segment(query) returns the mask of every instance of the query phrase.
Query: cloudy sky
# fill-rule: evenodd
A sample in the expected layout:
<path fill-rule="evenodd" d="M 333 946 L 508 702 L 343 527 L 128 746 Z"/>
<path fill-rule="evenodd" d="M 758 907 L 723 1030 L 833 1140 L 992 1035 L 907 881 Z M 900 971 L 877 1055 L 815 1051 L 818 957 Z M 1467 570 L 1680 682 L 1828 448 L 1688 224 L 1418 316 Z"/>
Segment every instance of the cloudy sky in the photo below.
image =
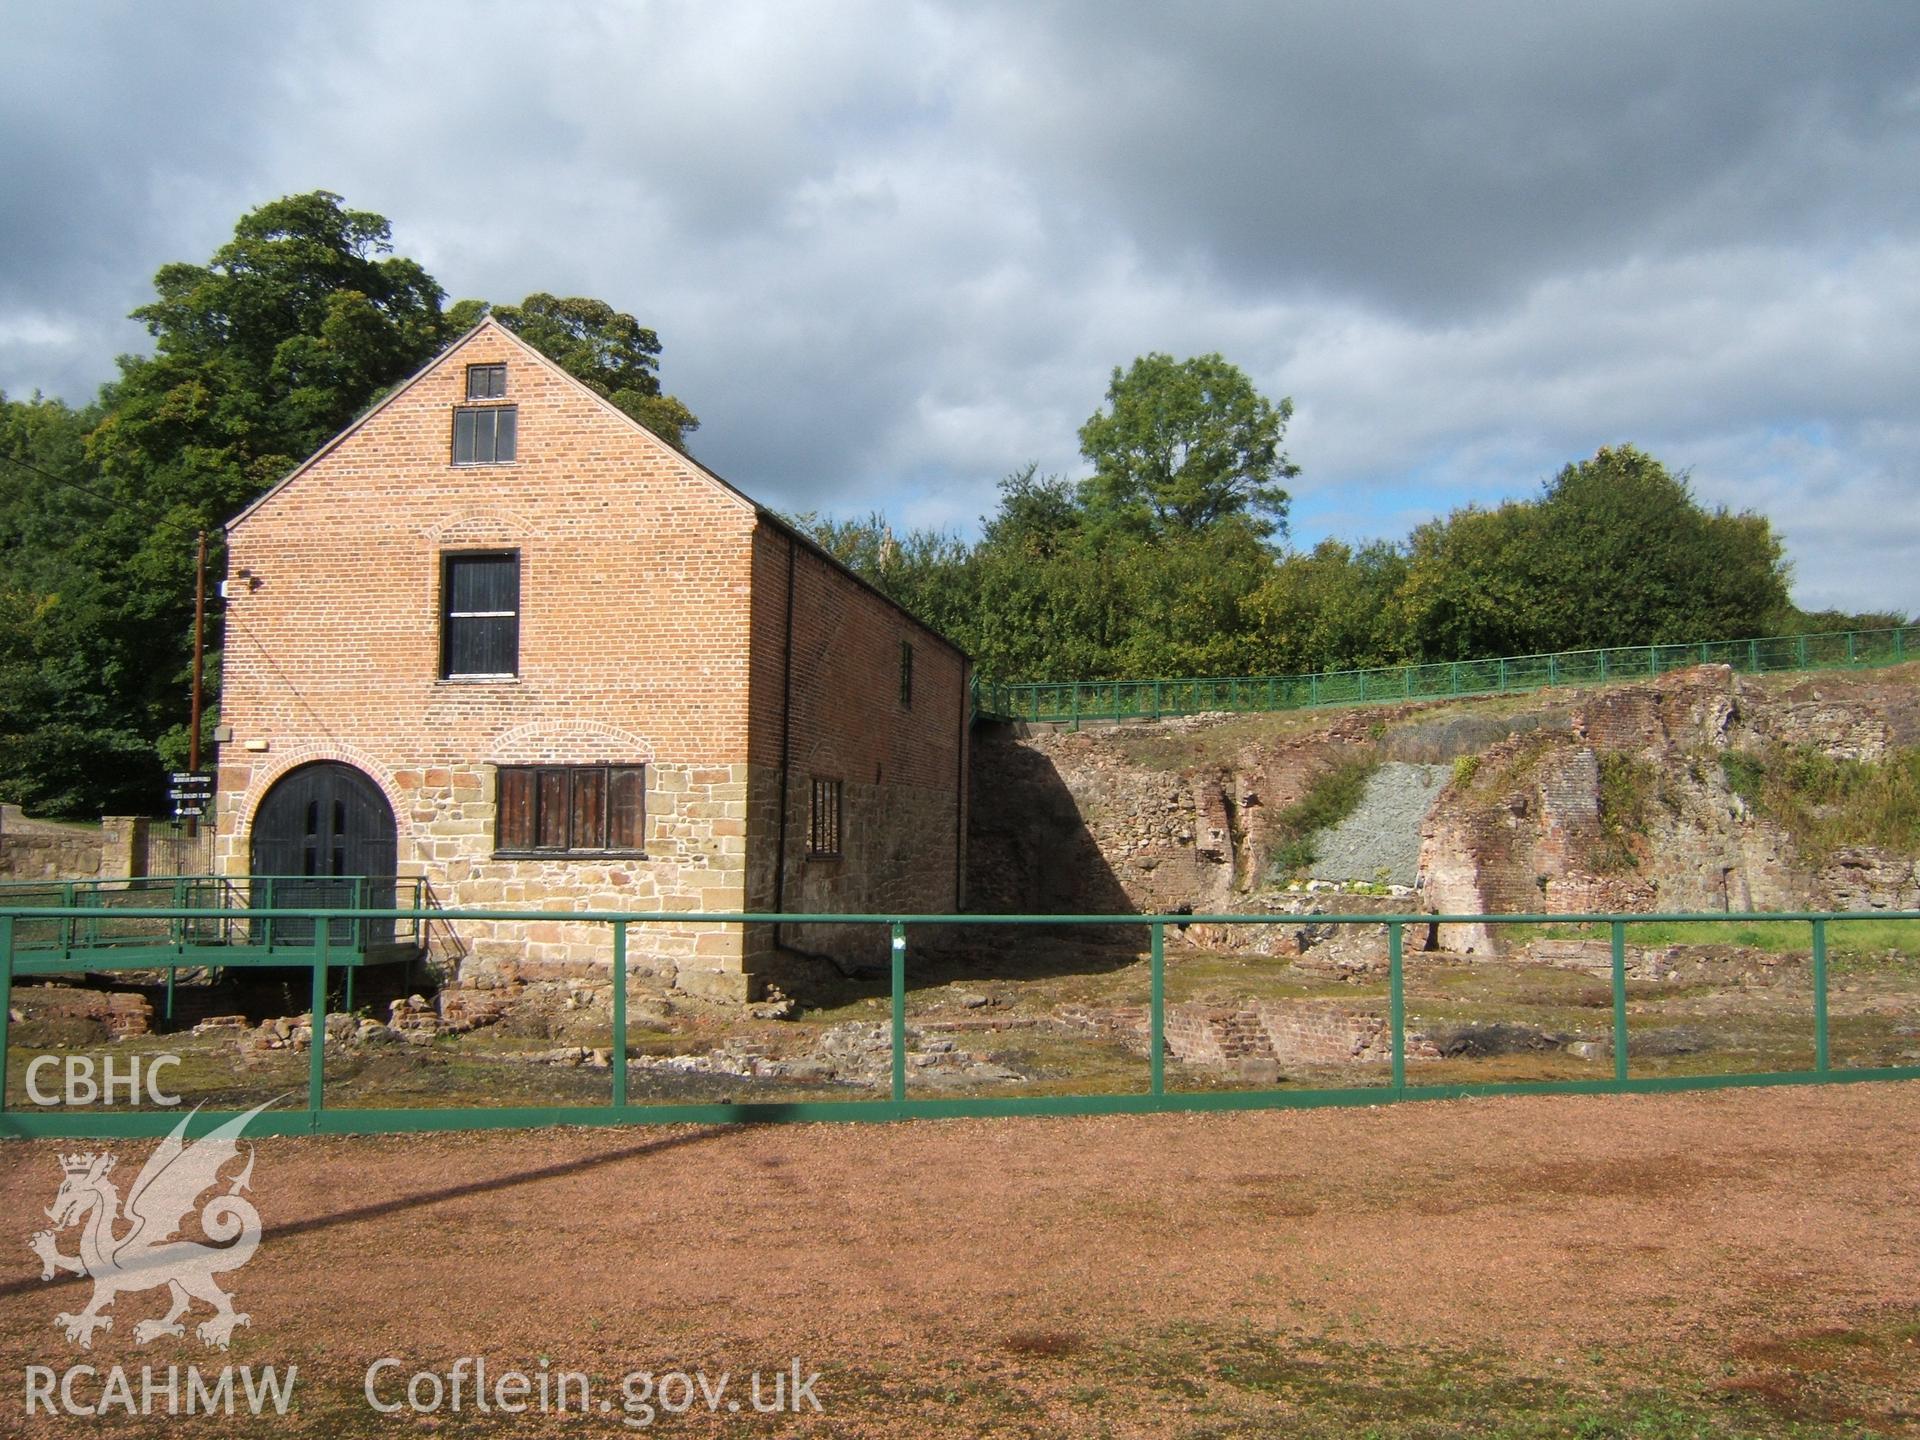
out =
<path fill-rule="evenodd" d="M 1001 476 L 1026 464 L 1081 475 L 1075 430 L 1100 403 L 1111 369 L 1146 351 L 1226 354 L 1269 395 L 1293 397 L 1294 539 L 1400 537 L 1416 521 L 1467 502 L 1528 494 L 1563 463 L 1627 440 L 1688 471 L 1705 501 L 1766 512 L 1787 537 L 1804 606 L 1920 609 L 1920 5 L 1898 3 L 1306 3 L 640 3 L 132 3 L 0 1 L 0 389 L 84 400 L 147 335 L 125 318 L 166 260 L 205 260 L 247 208 L 282 194 L 324 187 L 392 219 L 396 249 L 421 260 L 452 296 L 512 301 L 533 290 L 597 295 L 661 334 L 664 383 L 702 417 L 695 454 L 766 503 L 973 531 Z"/>

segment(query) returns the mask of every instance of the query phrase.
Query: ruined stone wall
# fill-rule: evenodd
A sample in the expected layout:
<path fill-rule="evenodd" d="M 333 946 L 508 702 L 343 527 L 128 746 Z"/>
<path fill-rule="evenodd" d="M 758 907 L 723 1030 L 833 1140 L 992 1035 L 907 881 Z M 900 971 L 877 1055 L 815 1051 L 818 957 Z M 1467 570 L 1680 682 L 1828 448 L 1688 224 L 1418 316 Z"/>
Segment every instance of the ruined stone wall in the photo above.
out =
<path fill-rule="evenodd" d="M 1270 887 L 1277 814 L 1303 797 L 1319 775 L 1369 746 L 1367 716 L 1333 716 L 1325 729 L 1294 743 L 1276 745 L 1255 740 L 1181 768 L 1130 759 L 1126 746 L 1141 734 L 1178 739 L 1219 723 L 1218 717 L 1190 717 L 1132 731 L 1094 730 L 1015 736 L 1002 727 L 983 732 L 974 758 L 972 908 L 1008 912 L 1090 912 L 1240 911 L 1249 893 Z"/>
<path fill-rule="evenodd" d="M 98 832 L 63 832 L 47 829 L 0 833 L 0 879 L 11 881 L 62 881 L 100 878 L 103 874 L 101 837 Z"/>
<path fill-rule="evenodd" d="M 1210 716 L 1138 727 L 991 737 L 983 746 L 975 800 L 974 886 L 983 908 L 1011 910 L 1271 910 L 1276 898 L 1270 868 L 1278 815 L 1325 769 L 1368 748 L 1388 757 L 1431 764 L 1466 757 L 1423 820 L 1418 892 L 1399 907 L 1456 914 L 1770 910 L 1911 907 L 1920 902 L 1913 857 L 1854 847 L 1814 866 L 1779 826 L 1753 814 L 1729 788 L 1719 758 L 1728 751 L 1801 744 L 1868 761 L 1920 741 L 1920 669 L 1753 679 L 1709 665 L 1606 691 L 1564 690 L 1529 698 L 1527 711 L 1503 701 L 1395 705 L 1330 714 L 1317 726 Z M 1625 756 L 1642 801 L 1640 822 L 1609 831 L 1601 800 L 1603 761 Z M 1307 926 L 1190 932 L 1188 940 L 1213 948 L 1284 951 Z M 1490 954 L 1498 945 L 1493 926 L 1441 926 L 1435 939 L 1444 948 Z M 1352 961 L 1363 966 L 1378 942 L 1356 938 Z"/>

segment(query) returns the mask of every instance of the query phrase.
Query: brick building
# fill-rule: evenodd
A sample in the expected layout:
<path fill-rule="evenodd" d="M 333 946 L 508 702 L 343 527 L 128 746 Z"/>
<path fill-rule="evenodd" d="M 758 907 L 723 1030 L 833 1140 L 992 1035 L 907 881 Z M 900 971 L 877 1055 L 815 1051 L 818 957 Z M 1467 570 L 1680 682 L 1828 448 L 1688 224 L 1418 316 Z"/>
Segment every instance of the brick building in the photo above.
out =
<path fill-rule="evenodd" d="M 967 658 L 773 515 L 636 423 L 489 318 L 239 515 L 230 527 L 216 849 L 223 874 L 375 877 L 423 877 L 445 905 L 670 912 L 951 911 L 962 905 L 969 710 Z M 635 928 L 631 963 L 691 992 L 750 999 L 795 950 L 858 961 L 885 955 L 886 935 L 864 927 L 706 926 L 694 921 Z M 465 979 L 557 977 L 607 963 L 611 932 L 599 924 L 462 922 Z"/>

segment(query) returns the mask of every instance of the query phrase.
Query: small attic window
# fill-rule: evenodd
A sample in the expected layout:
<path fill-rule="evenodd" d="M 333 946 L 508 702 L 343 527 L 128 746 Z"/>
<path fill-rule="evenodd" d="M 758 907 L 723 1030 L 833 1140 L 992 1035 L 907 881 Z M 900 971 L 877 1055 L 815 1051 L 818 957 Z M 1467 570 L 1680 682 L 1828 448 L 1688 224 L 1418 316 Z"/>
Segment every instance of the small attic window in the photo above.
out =
<path fill-rule="evenodd" d="M 489 364 L 469 365 L 466 370 L 466 399 L 470 401 L 500 399 L 506 396 L 506 364 Z"/>

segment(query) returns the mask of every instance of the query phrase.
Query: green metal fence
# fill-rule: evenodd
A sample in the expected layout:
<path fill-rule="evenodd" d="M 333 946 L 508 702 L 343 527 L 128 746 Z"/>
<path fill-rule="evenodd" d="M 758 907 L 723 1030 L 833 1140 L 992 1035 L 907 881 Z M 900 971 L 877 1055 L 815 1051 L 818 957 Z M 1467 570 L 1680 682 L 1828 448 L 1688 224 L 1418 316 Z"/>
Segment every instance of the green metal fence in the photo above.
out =
<path fill-rule="evenodd" d="M 1070 1115 L 1335 1106 L 1476 1095 L 1605 1094 L 1850 1081 L 1920 1079 L 1920 1065 L 1834 1065 L 1830 1052 L 1828 933 L 1832 925 L 1854 921 L 1920 923 L 1920 911 L 1683 915 L 1316 915 L 1047 916 L 686 914 L 368 909 L 352 916 L 382 923 L 428 920 L 597 923 L 611 931 L 611 1098 L 598 1106 L 463 1108 L 329 1108 L 326 1091 L 325 1044 L 311 1044 L 303 1106 L 270 1112 L 255 1122 L 256 1133 L 368 1133 L 467 1130 L 562 1124 L 706 1123 L 900 1119 L 961 1116 Z M 630 938 L 635 924 L 685 925 L 691 921 L 706 925 L 794 923 L 883 927 L 890 940 L 890 1072 L 885 1098 L 779 1103 L 633 1103 L 630 1098 L 627 976 Z M 1145 929 L 1149 956 L 1145 1069 L 1131 1088 L 1110 1093 L 918 1097 L 909 1092 L 907 1038 L 911 932 L 953 927 L 1078 928 Z M 1392 1049 L 1383 1084 L 1318 1088 L 1272 1085 L 1236 1090 L 1179 1090 L 1168 1084 L 1168 927 L 1273 924 L 1277 918 L 1310 918 L 1314 924 L 1384 926 L 1387 931 L 1386 1024 Z M 1405 932 L 1438 924 L 1597 926 L 1610 938 L 1610 1074 L 1603 1078 L 1477 1083 L 1417 1083 L 1409 1078 Z M 1806 1068 L 1634 1076 L 1629 1069 L 1627 927 L 1664 922 L 1807 927 L 1811 963 L 1811 1062 Z M 10 1110 L 0 1089 L 0 1137 L 119 1137 L 163 1134 L 176 1122 L 174 1111 Z M 59 972 L 66 963 L 54 950 L 20 943 L 32 927 L 88 919 L 87 909 L 63 907 L 0 908 L 0 1017 L 7 1013 L 14 978 Z M 301 966 L 308 970 L 313 1035 L 325 1035 L 331 973 L 363 958 L 334 946 L 331 924 L 309 923 L 307 949 L 231 955 L 223 964 Z M 340 919 L 340 911 L 304 909 L 263 912 L 258 919 L 314 922 Z M 154 917 L 191 924 L 221 919 L 222 911 L 159 909 Z M 201 1111 L 192 1122 L 198 1134 L 239 1112 Z M 135 968 L 141 961 L 107 952 L 96 962 L 107 968 Z M 0 1076 L 7 1075 L 7 1027 L 0 1022 Z"/>
<path fill-rule="evenodd" d="M 1489 694 L 1647 678 L 1698 664 L 1726 664 L 1743 673 L 1878 666 L 1920 657 L 1920 625 L 1899 628 L 1726 641 L 1619 647 L 1467 661 L 1428 663 L 1303 675 L 994 684 L 976 684 L 975 712 L 993 718 L 1059 723 L 1225 712 L 1264 712 L 1323 706 Z"/>
<path fill-rule="evenodd" d="M 103 880 L 0 883 L 0 909 L 44 908 L 45 918 L 23 919 L 16 930 L 15 946 L 44 958 L 49 952 L 72 967 L 98 964 L 108 951 L 127 964 L 155 968 L 179 957 L 211 951 L 222 956 L 249 949 L 307 955 L 312 921 L 302 915 L 284 922 L 270 917 L 277 907 L 320 907 L 341 912 L 396 905 L 396 920 L 339 914 L 330 921 L 335 949 L 364 949 L 386 945 L 417 948 L 423 943 L 424 922 L 406 917 L 421 912 L 428 898 L 424 881 L 416 878 L 269 876 L 167 876 Z"/>

